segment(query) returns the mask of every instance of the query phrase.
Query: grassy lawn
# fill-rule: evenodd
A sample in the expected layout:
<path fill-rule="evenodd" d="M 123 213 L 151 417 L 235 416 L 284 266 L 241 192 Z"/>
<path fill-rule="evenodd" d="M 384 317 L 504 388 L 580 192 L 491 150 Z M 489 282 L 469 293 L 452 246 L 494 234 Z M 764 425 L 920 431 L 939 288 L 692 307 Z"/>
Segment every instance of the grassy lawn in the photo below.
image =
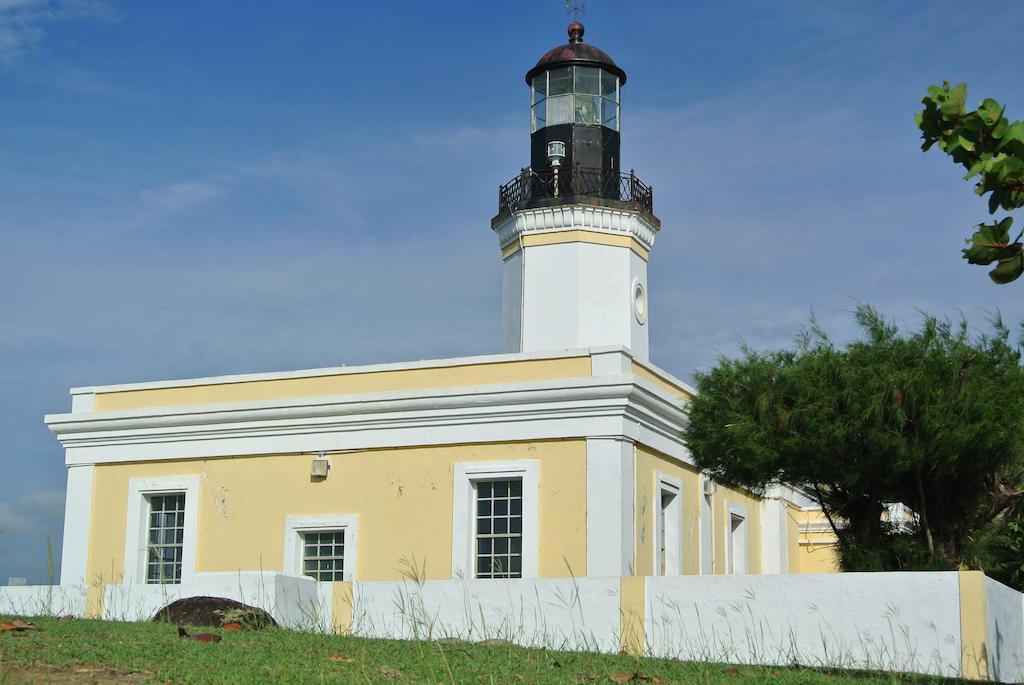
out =
<path fill-rule="evenodd" d="M 197 629 L 223 636 L 220 643 L 203 643 L 178 637 L 174 625 L 37 618 L 31 620 L 39 630 L 0 631 L 0 682 L 5 685 L 25 683 L 483 683 L 726 683 L 829 684 L 934 683 L 950 681 L 933 678 L 789 668 L 763 668 L 640 658 L 625 656 L 571 653 L 515 647 L 507 644 L 481 645 L 460 643 L 408 642 L 306 634 L 280 630 L 245 632 Z"/>

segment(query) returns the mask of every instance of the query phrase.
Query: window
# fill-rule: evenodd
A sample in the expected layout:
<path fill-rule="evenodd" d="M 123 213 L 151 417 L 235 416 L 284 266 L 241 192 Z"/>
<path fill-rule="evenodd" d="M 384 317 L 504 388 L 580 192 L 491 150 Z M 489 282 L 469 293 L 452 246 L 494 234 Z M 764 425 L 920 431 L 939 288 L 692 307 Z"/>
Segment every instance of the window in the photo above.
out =
<path fill-rule="evenodd" d="M 747 574 L 747 519 L 745 510 L 732 504 L 729 509 L 727 536 L 727 559 L 728 567 L 727 572 L 731 574 Z"/>
<path fill-rule="evenodd" d="M 522 578 L 522 479 L 475 481 L 476 507 L 475 535 L 476 539 L 476 578 Z"/>
<path fill-rule="evenodd" d="M 659 473 L 656 477 L 655 536 L 655 550 L 654 575 L 677 575 L 682 573 L 682 530 L 681 481 Z"/>
<path fill-rule="evenodd" d="M 185 524 L 185 493 L 171 493 L 148 496 L 149 515 L 146 571 L 145 578 L 147 584 L 177 584 L 181 583 Z"/>
<path fill-rule="evenodd" d="M 152 478 L 134 478 L 129 480 L 125 546 L 124 583 L 169 584 L 191 584 L 195 571 L 196 543 L 198 526 L 199 476 L 171 476 Z"/>
<path fill-rule="evenodd" d="M 349 581 L 354 579 L 356 564 L 358 517 L 354 515 L 323 515 L 319 516 L 288 516 L 285 520 L 284 543 L 284 572 L 299 575 L 305 575 L 322 582 Z"/>
<path fill-rule="evenodd" d="M 531 132 L 545 127 L 571 123 L 591 125 L 600 125 L 619 131 L 619 78 L 612 73 L 595 67 L 572 66 L 549 70 L 535 77 L 531 85 Z"/>
<path fill-rule="evenodd" d="M 454 464 L 452 559 L 452 578 L 537 578 L 539 543 L 538 525 L 539 501 L 539 465 L 535 459 L 503 462 L 471 462 Z"/>
<path fill-rule="evenodd" d="M 344 579 L 345 530 L 340 530 L 321 532 L 308 532 L 302 533 L 304 551 L 303 556 L 303 574 L 311 577 L 319 581 L 340 581 Z"/>

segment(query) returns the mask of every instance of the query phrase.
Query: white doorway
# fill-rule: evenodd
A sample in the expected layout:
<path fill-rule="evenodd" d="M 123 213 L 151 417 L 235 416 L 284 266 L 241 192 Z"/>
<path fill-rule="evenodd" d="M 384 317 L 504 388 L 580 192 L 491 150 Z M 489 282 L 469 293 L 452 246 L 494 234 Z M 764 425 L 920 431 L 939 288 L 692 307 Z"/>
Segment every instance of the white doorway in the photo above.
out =
<path fill-rule="evenodd" d="M 748 570 L 747 559 L 748 540 L 746 511 L 730 505 L 727 535 L 727 555 L 728 567 L 727 572 L 731 574 L 746 574 Z"/>
<path fill-rule="evenodd" d="M 659 576 L 680 575 L 683 570 L 682 547 L 682 506 L 681 481 L 658 473 L 656 484 L 655 515 L 655 545 L 654 574 Z"/>

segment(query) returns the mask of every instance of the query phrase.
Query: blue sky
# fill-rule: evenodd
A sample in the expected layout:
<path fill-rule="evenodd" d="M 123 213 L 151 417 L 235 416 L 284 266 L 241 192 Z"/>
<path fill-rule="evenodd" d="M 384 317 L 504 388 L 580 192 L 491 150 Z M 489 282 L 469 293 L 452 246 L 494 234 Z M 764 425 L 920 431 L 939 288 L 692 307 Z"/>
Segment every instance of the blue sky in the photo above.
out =
<path fill-rule="evenodd" d="M 491 353 L 499 349 L 500 261 L 489 220 L 496 210 L 496 187 L 528 162 L 528 92 L 521 77 L 546 50 L 565 40 L 566 13 L 560 0 L 505 2 L 120 2 L 116 0 L 0 0 L 0 530 L 0 584 L 10 575 L 45 581 L 47 535 L 59 554 L 65 474 L 61 449 L 42 422 L 43 414 L 67 411 L 71 386 Z M 958 257 L 963 240 L 987 214 L 955 167 L 937 153 L 922 155 L 912 117 L 927 86 L 944 79 L 969 82 L 972 102 L 990 96 L 1007 103 L 1010 118 L 1024 118 L 1024 53 L 1016 49 L 1024 12 L 1019 3 L 821 1 L 619 2 L 589 0 L 586 39 L 609 52 L 630 76 L 623 93 L 623 162 L 655 187 L 655 208 L 663 222 L 650 262 L 652 357 L 662 367 L 685 378 L 746 342 L 758 348 L 785 345 L 813 311 L 839 340 L 854 334 L 850 311 L 860 301 L 874 304 L 901 323 L 913 326 L 920 310 L 982 322 L 995 309 L 1015 324 L 1022 319 L 1024 285 L 997 287 Z"/>

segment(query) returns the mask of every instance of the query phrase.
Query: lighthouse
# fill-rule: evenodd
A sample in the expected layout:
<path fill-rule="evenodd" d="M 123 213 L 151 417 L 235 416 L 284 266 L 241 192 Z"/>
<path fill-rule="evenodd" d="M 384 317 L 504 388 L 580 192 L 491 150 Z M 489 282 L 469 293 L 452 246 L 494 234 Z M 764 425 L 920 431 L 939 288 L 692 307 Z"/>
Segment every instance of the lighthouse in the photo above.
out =
<path fill-rule="evenodd" d="M 607 53 L 584 41 L 584 25 L 574 20 L 568 27 L 568 42 L 551 49 L 525 74 L 530 93 L 530 165 L 499 189 L 498 213 L 490 223 L 499 240 L 503 265 L 502 320 L 502 352 L 541 352 L 588 347 L 621 346 L 629 348 L 635 360 L 648 361 L 650 317 L 646 268 L 660 222 L 653 213 L 653 190 L 631 170 L 624 172 L 621 160 L 622 93 L 627 75 Z"/>

